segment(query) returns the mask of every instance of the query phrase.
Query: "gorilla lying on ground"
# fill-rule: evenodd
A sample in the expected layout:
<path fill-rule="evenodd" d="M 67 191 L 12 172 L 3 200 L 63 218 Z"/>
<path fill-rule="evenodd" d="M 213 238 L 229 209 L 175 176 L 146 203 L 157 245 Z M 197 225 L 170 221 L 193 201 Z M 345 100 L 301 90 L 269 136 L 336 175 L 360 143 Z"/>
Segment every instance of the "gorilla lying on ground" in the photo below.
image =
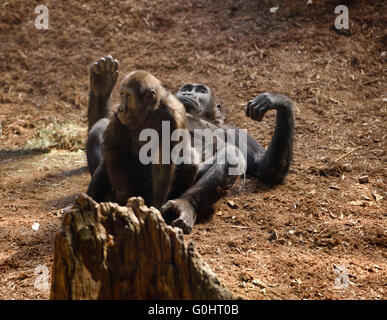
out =
<path fill-rule="evenodd" d="M 230 169 L 237 167 L 240 171 L 269 183 L 280 183 L 287 174 L 292 157 L 294 129 L 294 113 L 293 102 L 286 95 L 271 93 L 263 93 L 247 103 L 246 115 L 259 123 L 267 111 L 276 109 L 276 124 L 272 139 L 267 150 L 247 134 L 236 128 L 236 133 L 234 138 L 225 133 L 221 150 L 213 141 L 197 134 L 198 129 L 216 131 L 219 138 L 219 132 L 225 132 L 232 127 L 223 125 L 224 117 L 214 94 L 208 86 L 201 84 L 184 84 L 175 95 L 184 107 L 186 112 L 185 125 L 192 138 L 192 148 L 205 159 L 212 155 L 212 161 L 203 161 L 195 165 L 177 166 L 170 186 L 166 195 L 166 203 L 156 203 L 167 223 L 180 228 L 187 234 L 191 231 L 197 216 L 208 216 L 214 203 L 220 199 L 233 184 L 239 176 L 229 174 Z M 104 142 L 113 144 L 105 130 L 120 111 L 113 112 L 111 105 L 111 93 L 118 77 L 118 61 L 107 55 L 90 66 L 90 92 L 88 112 L 88 138 L 86 148 L 88 167 L 92 178 L 87 192 L 96 202 L 113 201 L 123 204 L 130 196 L 142 196 L 147 205 L 152 205 L 155 189 L 145 187 L 150 184 L 167 185 L 166 181 L 155 181 L 159 178 L 144 180 L 143 173 L 151 174 L 148 165 L 141 164 L 132 147 L 121 160 L 127 163 L 124 170 L 126 188 L 122 189 L 117 179 L 108 172 L 115 171 L 116 166 L 107 163 L 104 154 Z M 118 110 L 138 110 L 139 106 L 130 107 L 127 101 L 127 96 L 121 96 L 121 103 Z M 129 128 L 123 133 L 130 139 L 138 139 L 138 133 Z M 118 194 L 119 189 L 126 190 L 124 194 Z M 204 143 L 195 143 L 195 140 L 204 140 Z M 135 94 L 137 100 L 144 98 Z M 141 119 L 147 116 L 139 115 Z M 144 186 L 143 190 L 137 185 Z M 122 137 L 117 141 L 123 141 Z"/>

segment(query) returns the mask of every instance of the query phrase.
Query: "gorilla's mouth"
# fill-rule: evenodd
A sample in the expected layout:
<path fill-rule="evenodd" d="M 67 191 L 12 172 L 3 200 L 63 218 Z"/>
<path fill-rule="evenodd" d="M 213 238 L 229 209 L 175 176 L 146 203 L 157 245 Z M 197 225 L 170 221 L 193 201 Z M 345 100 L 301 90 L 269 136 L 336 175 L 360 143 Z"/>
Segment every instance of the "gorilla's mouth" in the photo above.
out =
<path fill-rule="evenodd" d="M 149 112 L 146 111 L 145 113 L 141 114 L 136 114 L 132 112 L 131 113 L 127 107 L 125 109 L 120 111 L 119 109 L 116 114 L 116 115 L 122 124 L 129 127 L 130 129 L 135 130 L 136 130 L 143 127 L 145 122 L 146 122 Z"/>
<path fill-rule="evenodd" d="M 198 110 L 199 108 L 197 100 L 192 99 L 184 96 L 180 97 L 179 96 L 179 101 L 183 104 L 186 110 L 186 112 L 191 113 L 198 113 Z"/>

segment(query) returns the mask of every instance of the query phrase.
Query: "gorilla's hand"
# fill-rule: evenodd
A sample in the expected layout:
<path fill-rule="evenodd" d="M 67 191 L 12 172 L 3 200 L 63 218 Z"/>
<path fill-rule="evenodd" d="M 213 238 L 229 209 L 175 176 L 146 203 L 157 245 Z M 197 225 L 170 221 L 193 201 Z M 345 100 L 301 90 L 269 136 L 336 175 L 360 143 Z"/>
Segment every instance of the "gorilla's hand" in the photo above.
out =
<path fill-rule="evenodd" d="M 118 60 L 114 60 L 110 55 L 105 58 L 101 58 L 90 66 L 90 84 L 92 93 L 98 96 L 110 96 L 113 88 L 117 80 L 118 74 Z"/>
<path fill-rule="evenodd" d="M 288 107 L 292 107 L 292 103 L 290 99 L 286 96 L 281 94 L 269 93 L 263 93 L 258 96 L 252 100 L 248 102 L 247 107 L 245 111 L 247 116 L 256 121 L 261 121 L 266 112 L 273 109 L 280 111 Z"/>
<path fill-rule="evenodd" d="M 180 198 L 176 198 L 178 199 L 170 200 L 161 207 L 160 211 L 166 223 L 178 228 L 182 229 L 185 234 L 190 233 L 192 229 L 195 222 L 196 217 L 196 213 L 194 208 L 188 200 Z"/>

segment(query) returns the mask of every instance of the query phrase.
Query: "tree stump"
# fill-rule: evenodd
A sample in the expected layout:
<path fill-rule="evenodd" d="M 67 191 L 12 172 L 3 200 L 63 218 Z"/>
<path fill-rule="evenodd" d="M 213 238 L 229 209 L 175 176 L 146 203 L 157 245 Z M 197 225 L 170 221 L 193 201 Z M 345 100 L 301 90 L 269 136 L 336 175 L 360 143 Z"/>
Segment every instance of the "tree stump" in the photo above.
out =
<path fill-rule="evenodd" d="M 142 198 L 138 197 L 129 199 L 126 208 L 114 203 L 97 203 L 85 194 L 80 194 L 73 207 L 64 215 L 62 230 L 56 235 L 50 299 L 236 299 L 231 292 L 220 283 L 215 275 L 194 248 L 192 241 L 187 245 L 184 241 L 181 230 L 166 225 L 159 211 L 152 207 L 146 207 Z"/>

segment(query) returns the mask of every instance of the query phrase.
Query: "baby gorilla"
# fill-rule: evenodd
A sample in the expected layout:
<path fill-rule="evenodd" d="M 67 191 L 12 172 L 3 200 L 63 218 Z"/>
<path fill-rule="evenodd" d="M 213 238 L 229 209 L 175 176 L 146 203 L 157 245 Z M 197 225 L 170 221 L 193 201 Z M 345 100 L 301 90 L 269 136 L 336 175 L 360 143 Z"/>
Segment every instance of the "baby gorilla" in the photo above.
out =
<path fill-rule="evenodd" d="M 112 196 L 110 200 L 124 206 L 130 196 L 142 196 L 146 204 L 159 208 L 165 203 L 175 177 L 175 165 L 171 163 L 164 164 L 161 160 L 162 150 L 162 142 L 159 138 L 158 163 L 142 164 L 139 158 L 140 150 L 146 142 L 140 141 L 140 134 L 143 129 L 155 129 L 161 138 L 162 126 L 162 121 L 169 121 L 171 131 L 186 128 L 186 119 L 185 110 L 182 104 L 162 86 L 159 80 L 149 73 L 144 71 L 134 71 L 124 78 L 119 89 L 121 101 L 117 111 L 112 115 L 103 135 L 102 152 L 103 160 L 101 164 L 102 168 L 98 168 L 97 171 L 106 170 L 111 187 Z M 171 140 L 169 154 L 176 143 Z M 88 190 L 93 190 L 93 179 Z"/>

